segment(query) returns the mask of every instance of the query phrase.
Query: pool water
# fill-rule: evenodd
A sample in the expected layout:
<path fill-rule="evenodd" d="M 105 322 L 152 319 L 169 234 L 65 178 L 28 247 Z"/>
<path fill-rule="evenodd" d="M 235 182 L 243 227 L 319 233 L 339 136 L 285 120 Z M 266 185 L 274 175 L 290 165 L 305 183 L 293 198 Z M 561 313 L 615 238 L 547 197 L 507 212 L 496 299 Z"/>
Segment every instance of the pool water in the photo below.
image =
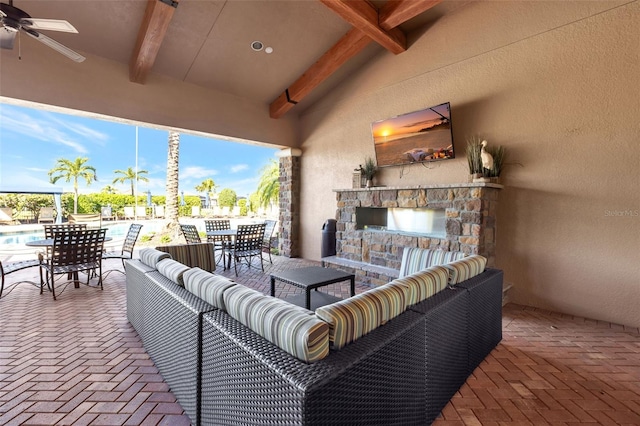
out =
<path fill-rule="evenodd" d="M 0 233 L 0 245 L 21 245 L 28 242 L 44 238 L 44 229 L 38 230 L 28 230 L 12 232 L 4 232 Z M 124 238 L 129 230 L 130 223 L 103 223 L 103 228 L 107 228 L 106 236 L 115 239 Z M 156 231 L 160 228 L 161 224 L 157 222 L 145 222 L 140 235 Z"/>

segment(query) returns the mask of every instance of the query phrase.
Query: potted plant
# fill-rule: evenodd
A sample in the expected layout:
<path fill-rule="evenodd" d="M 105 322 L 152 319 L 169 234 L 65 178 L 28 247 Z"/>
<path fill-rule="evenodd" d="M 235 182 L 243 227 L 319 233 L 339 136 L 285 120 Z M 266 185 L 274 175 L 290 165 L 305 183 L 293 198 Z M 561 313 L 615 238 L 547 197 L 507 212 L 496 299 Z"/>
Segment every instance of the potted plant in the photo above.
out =
<path fill-rule="evenodd" d="M 481 138 L 477 136 L 473 136 L 467 139 L 467 143 L 466 154 L 468 162 L 471 181 L 474 179 L 481 178 L 483 175 L 483 169 L 481 157 Z"/>
<path fill-rule="evenodd" d="M 373 179 L 377 171 L 377 167 L 374 161 L 370 156 L 365 161 L 364 165 L 362 168 L 362 174 L 366 180 L 366 187 L 368 188 L 373 186 Z"/>
<path fill-rule="evenodd" d="M 504 146 L 488 146 L 487 141 L 477 136 L 468 138 L 466 154 L 472 181 L 479 182 L 498 182 L 506 157 L 506 152 Z M 486 159 L 489 159 L 490 167 L 485 167 Z"/>

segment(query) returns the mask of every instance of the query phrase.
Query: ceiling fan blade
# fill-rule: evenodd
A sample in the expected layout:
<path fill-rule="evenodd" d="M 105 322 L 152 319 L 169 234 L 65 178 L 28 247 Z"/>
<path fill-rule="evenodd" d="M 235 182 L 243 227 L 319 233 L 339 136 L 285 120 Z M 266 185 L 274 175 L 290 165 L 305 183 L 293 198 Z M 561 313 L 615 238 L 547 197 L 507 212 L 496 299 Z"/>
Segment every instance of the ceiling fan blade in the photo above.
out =
<path fill-rule="evenodd" d="M 54 40 L 44 35 L 39 33 L 35 30 L 23 28 L 24 31 L 30 36 L 59 52 L 60 53 L 77 62 L 83 62 L 86 58 L 83 56 L 65 46 Z"/>
<path fill-rule="evenodd" d="M 15 31 L 9 30 L 3 27 L 0 30 L 0 48 L 5 49 L 13 49 L 15 39 L 17 32 Z"/>
<path fill-rule="evenodd" d="M 78 33 L 77 29 L 71 24 L 65 20 L 48 19 L 32 18 L 25 18 L 20 21 L 22 25 L 38 31 L 45 30 L 66 32 L 73 33 Z"/>

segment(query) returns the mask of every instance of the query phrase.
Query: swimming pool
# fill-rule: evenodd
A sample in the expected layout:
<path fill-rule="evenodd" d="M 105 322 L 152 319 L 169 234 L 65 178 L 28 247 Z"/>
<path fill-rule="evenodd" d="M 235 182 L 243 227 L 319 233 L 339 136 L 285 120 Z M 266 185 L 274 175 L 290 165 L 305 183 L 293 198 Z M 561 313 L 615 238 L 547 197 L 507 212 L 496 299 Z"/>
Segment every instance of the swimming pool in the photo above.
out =
<path fill-rule="evenodd" d="M 28 242 L 44 238 L 44 229 L 40 227 L 40 229 L 28 229 L 6 232 L 0 232 L 0 245 L 22 245 Z M 107 229 L 106 236 L 115 239 L 113 240 L 120 239 L 125 237 L 131 223 L 126 222 L 112 223 L 104 223 L 103 221 L 102 226 Z M 161 222 L 144 221 L 141 235 L 142 235 L 152 232 L 157 232 L 161 226 Z"/>

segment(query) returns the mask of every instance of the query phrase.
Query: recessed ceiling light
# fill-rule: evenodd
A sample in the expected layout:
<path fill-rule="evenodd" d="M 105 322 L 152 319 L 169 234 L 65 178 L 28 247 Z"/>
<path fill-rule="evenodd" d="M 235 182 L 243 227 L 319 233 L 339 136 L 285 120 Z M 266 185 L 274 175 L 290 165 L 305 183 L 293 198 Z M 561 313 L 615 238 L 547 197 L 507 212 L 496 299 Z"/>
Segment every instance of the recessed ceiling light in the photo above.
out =
<path fill-rule="evenodd" d="M 266 47 L 265 49 L 265 53 L 270 54 L 273 52 L 273 48 L 271 47 Z"/>
<path fill-rule="evenodd" d="M 258 41 L 253 41 L 251 44 L 251 48 L 255 51 L 261 51 L 263 48 L 264 47 L 262 42 Z"/>

